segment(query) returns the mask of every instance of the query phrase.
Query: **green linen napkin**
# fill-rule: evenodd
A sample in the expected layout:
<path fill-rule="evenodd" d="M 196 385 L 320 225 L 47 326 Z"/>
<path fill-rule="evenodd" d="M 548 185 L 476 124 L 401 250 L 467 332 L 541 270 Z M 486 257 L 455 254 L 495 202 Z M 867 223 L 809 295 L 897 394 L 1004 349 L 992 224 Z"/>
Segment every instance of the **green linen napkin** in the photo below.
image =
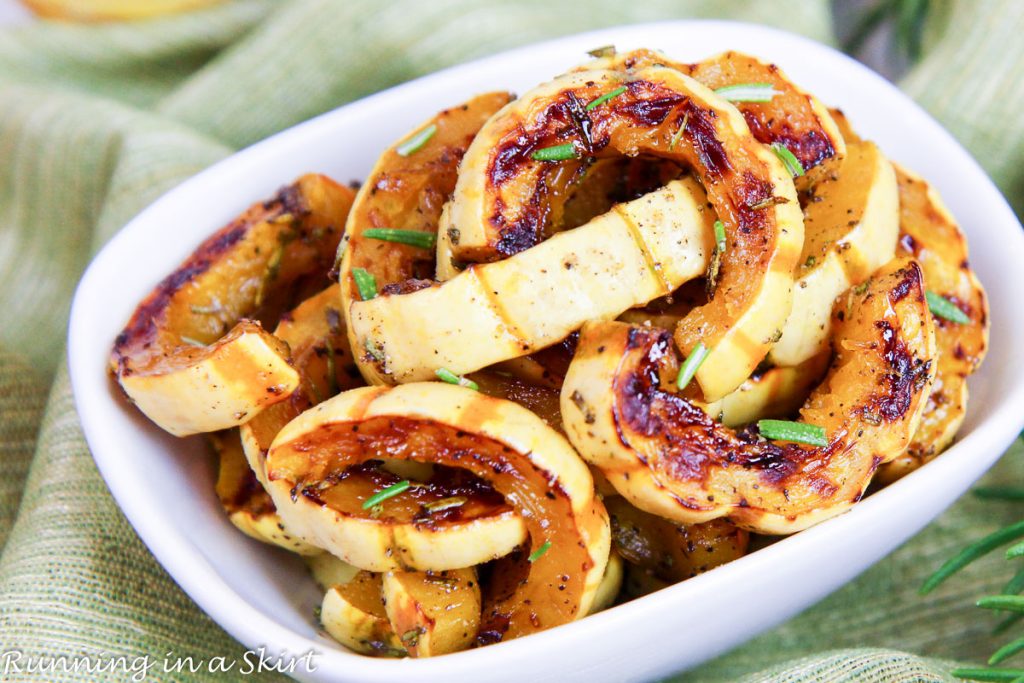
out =
<path fill-rule="evenodd" d="M 722 17 L 770 24 L 831 43 L 830 18 L 825 0 L 650 0 L 644 3 L 526 1 L 302 0 L 288 3 L 256 0 L 223 4 L 205 11 L 140 23 L 83 27 L 44 23 L 0 33 L 0 311 L 0 454 L 5 470 L 0 489 L 0 679 L 38 681 L 40 675 L 4 670 L 4 652 L 19 652 L 23 658 L 87 655 L 233 657 L 245 651 L 193 605 L 149 554 L 111 499 L 85 447 L 70 393 L 64 359 L 66 313 L 75 282 L 89 259 L 116 230 L 153 199 L 207 165 L 284 127 L 401 81 L 515 45 L 603 26 L 671 18 Z M 982 561 L 926 599 L 915 595 L 922 578 L 960 545 L 1021 515 L 1012 505 L 964 499 L 923 533 L 854 582 L 788 624 L 681 678 L 696 681 L 734 681 L 754 671 L 748 681 L 948 681 L 949 662 L 919 656 L 977 661 L 993 650 L 992 619 L 971 607 L 974 598 L 999 587 L 1007 569 L 998 557 Z M 1017 81 L 1024 68 L 1024 4 L 1010 0 L 936 2 L 924 58 L 902 85 L 972 150 L 1020 211 L 1024 209 L 1024 90 Z M 990 477 L 1020 480 L 1020 452 L 1006 457 Z M 214 680 L 213 674 L 153 674 L 152 680 Z M 56 681 L 96 680 L 90 673 L 52 673 L 45 678 Z M 128 673 L 103 679 L 130 680 Z"/>

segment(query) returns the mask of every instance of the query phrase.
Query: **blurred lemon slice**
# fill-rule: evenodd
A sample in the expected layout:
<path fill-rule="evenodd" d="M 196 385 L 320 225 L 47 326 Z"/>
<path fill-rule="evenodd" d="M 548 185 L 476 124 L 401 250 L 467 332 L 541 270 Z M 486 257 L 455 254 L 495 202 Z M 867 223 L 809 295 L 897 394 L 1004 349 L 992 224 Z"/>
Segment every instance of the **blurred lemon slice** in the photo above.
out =
<path fill-rule="evenodd" d="M 48 18 L 82 22 L 92 22 L 116 20 L 136 20 L 195 9 L 216 4 L 223 0 L 22 0 L 23 4 L 39 16 Z"/>

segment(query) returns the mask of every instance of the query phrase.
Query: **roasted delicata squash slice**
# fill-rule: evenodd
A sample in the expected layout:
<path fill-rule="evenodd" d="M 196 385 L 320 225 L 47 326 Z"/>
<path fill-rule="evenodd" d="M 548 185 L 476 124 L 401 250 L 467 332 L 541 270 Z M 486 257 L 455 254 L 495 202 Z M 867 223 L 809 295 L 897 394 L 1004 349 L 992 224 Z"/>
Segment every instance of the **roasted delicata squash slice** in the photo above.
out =
<path fill-rule="evenodd" d="M 486 120 L 510 100 L 509 93 L 497 92 L 477 96 L 458 106 L 442 111 L 383 153 L 360 190 L 348 219 L 339 253 L 338 279 L 341 286 L 341 306 L 348 321 L 352 303 L 377 294 L 377 289 L 387 293 L 404 291 L 432 281 L 435 269 L 435 245 L 439 216 L 455 186 L 458 166 L 468 146 Z M 356 360 L 367 381 L 372 384 L 386 383 L 372 354 L 352 333 L 352 346 L 360 351 Z M 362 278 L 362 292 L 356 277 Z"/>
<path fill-rule="evenodd" d="M 399 657 L 406 656 L 407 652 L 401 640 L 392 627 L 386 612 L 382 595 L 382 574 L 363 571 L 358 571 L 347 580 L 327 587 L 320 611 L 320 621 L 325 631 L 341 644 L 356 652 L 369 655 Z"/>
<path fill-rule="evenodd" d="M 370 300 L 353 302 L 351 309 L 353 348 L 367 351 L 362 360 L 376 364 L 376 378 L 393 384 L 430 379 L 442 368 L 460 375 L 534 352 L 561 341 L 588 320 L 612 318 L 626 309 L 672 292 L 682 283 L 704 274 L 712 251 L 714 215 L 707 209 L 704 191 L 688 177 L 614 209 L 581 227 L 558 234 L 533 248 L 498 262 L 472 266 L 450 280 L 408 293 L 384 293 Z"/>
<path fill-rule="evenodd" d="M 436 466 L 464 469 L 493 486 L 527 525 L 530 557 L 526 574 L 508 594 L 486 601 L 481 628 L 491 640 L 513 638 L 577 619 L 588 612 L 608 560 L 610 537 L 607 515 L 595 492 L 590 472 L 563 437 L 530 412 L 513 402 L 487 397 L 464 387 L 434 382 L 350 390 L 307 411 L 287 425 L 275 440 L 266 459 L 270 492 L 283 518 L 300 536 L 337 554 L 346 552 L 346 545 L 335 537 L 335 511 L 307 493 L 352 468 L 385 458 L 428 462 Z"/>
<path fill-rule="evenodd" d="M 210 442 L 218 456 L 219 463 L 216 493 L 230 521 L 241 531 L 252 538 L 306 556 L 320 555 L 323 551 L 288 534 L 277 513 L 273 502 L 256 478 L 246 461 L 237 430 L 230 430 L 209 435 Z"/>
<path fill-rule="evenodd" d="M 752 372 L 767 353 L 790 310 L 793 271 L 803 242 L 803 222 L 791 175 L 778 156 L 753 137 L 742 115 L 734 106 L 697 81 L 669 67 L 649 66 L 626 72 L 596 69 L 566 74 L 531 91 L 502 110 L 483 127 L 465 155 L 447 218 L 459 232 L 459 243 L 451 245 L 458 261 L 492 261 L 521 252 L 538 243 L 549 212 L 546 189 L 551 176 L 574 172 L 591 157 L 650 155 L 691 167 L 706 190 L 710 203 L 725 226 L 725 251 L 716 251 L 707 275 L 711 302 L 691 312 L 677 327 L 677 343 L 688 352 L 701 340 L 712 350 L 696 376 L 707 400 L 716 400 L 735 389 Z M 668 261 L 654 260 L 664 269 Z"/>
<path fill-rule="evenodd" d="M 460 469 L 442 466 L 433 467 L 429 478 L 423 481 L 404 478 L 386 469 L 377 461 L 355 465 L 315 483 L 295 483 L 296 502 L 289 506 L 286 525 L 290 527 L 298 517 L 301 537 L 313 539 L 335 555 L 360 568 L 380 572 L 396 569 L 427 571 L 439 571 L 476 565 L 505 555 L 527 539 L 527 527 L 515 509 L 488 483 Z M 402 492 L 373 505 L 368 503 L 375 495 L 393 487 L 406 488 Z"/>
<path fill-rule="evenodd" d="M 669 584 L 685 580 L 737 559 L 745 554 L 749 543 L 749 533 L 722 519 L 691 525 L 677 524 L 640 510 L 619 495 L 604 499 L 612 525 L 613 550 L 629 564 L 654 577 Z"/>
<path fill-rule="evenodd" d="M 620 554 L 612 550 L 602 579 L 588 613 L 593 614 L 608 608 L 614 604 L 622 588 L 624 577 L 624 564 Z"/>
<path fill-rule="evenodd" d="M 312 578 L 319 588 L 325 591 L 334 586 L 350 582 L 361 570 L 327 553 L 321 553 L 306 558 L 305 562 Z"/>
<path fill-rule="evenodd" d="M 845 141 L 829 110 L 815 97 L 797 86 L 775 65 L 736 51 L 728 51 L 696 63 L 686 64 L 675 61 L 656 51 L 640 49 L 600 58 L 582 66 L 580 70 L 605 69 L 630 71 L 658 65 L 673 68 L 691 77 L 731 101 L 743 115 L 754 137 L 764 144 L 781 143 L 795 156 L 805 171 L 827 160 L 845 155 Z"/>
<path fill-rule="evenodd" d="M 439 572 L 390 572 L 383 574 L 363 571 L 327 553 L 306 559 L 311 575 L 325 594 L 320 613 L 321 623 L 331 636 L 354 651 L 377 656 L 399 656 L 426 657 L 465 649 L 475 638 L 481 615 L 480 589 L 475 568 Z"/>
<path fill-rule="evenodd" d="M 727 427 L 737 427 L 762 419 L 785 418 L 796 413 L 826 373 L 832 354 L 827 350 L 796 366 L 782 366 L 759 369 L 733 392 L 714 402 L 708 404 L 694 399 L 692 403 Z"/>
<path fill-rule="evenodd" d="M 346 552 L 339 555 L 362 569 L 381 571 L 403 566 L 390 558 L 400 556 L 407 565 L 420 569 L 446 569 L 455 566 L 468 566 L 500 556 L 520 544 L 526 537 L 525 525 L 500 496 L 483 483 L 472 481 L 462 473 L 418 467 L 419 463 L 392 462 L 350 470 L 341 478 L 309 494 L 319 496 L 335 507 L 338 538 L 345 539 Z M 305 302 L 284 316 L 274 335 L 289 344 L 301 383 L 288 399 L 268 408 L 240 428 L 245 454 L 257 478 L 266 485 L 265 456 L 279 431 L 301 412 L 342 391 L 362 385 L 362 380 L 353 364 L 335 284 Z M 550 412 L 557 403 L 557 393 L 536 390 L 494 377 L 487 386 L 498 385 L 522 399 L 530 399 Z M 377 491 L 407 478 L 423 480 L 405 496 L 389 500 L 371 510 L 364 510 L 361 504 Z M 458 505 L 438 510 L 454 500 L 463 501 Z"/>
<path fill-rule="evenodd" d="M 752 430 L 737 433 L 719 424 L 701 410 L 663 385 L 675 379 L 676 361 L 667 333 L 612 321 L 585 325 L 562 391 L 562 412 L 567 434 L 582 456 L 600 469 L 623 496 L 642 510 L 682 523 L 697 523 L 724 517 L 746 529 L 761 533 L 792 533 L 846 510 L 861 497 L 878 465 L 896 458 L 909 445 L 930 391 L 935 353 L 933 322 L 927 307 L 922 271 L 914 261 L 896 259 L 881 270 L 865 285 L 851 290 L 836 303 L 833 338 L 834 357 L 828 374 L 801 410 L 801 421 L 824 429 L 826 445 L 819 448 L 791 442 L 768 442 Z"/>
<path fill-rule="evenodd" d="M 352 191 L 321 175 L 306 175 L 267 201 L 259 203 L 205 241 L 176 271 L 164 279 L 141 303 L 114 344 L 110 367 L 129 399 L 156 424 L 177 436 L 237 427 L 268 406 L 285 399 L 298 385 L 298 375 L 290 363 L 288 347 L 251 320 L 270 299 L 288 290 L 305 275 L 323 277 L 329 268 L 354 196 Z"/>
<path fill-rule="evenodd" d="M 934 316 L 937 353 L 934 383 L 919 426 L 908 449 L 895 460 L 880 467 L 877 479 L 884 484 L 899 478 L 934 458 L 952 442 L 965 416 L 968 396 L 967 377 L 980 367 L 988 348 L 988 310 L 984 289 L 969 265 L 966 238 L 934 188 L 915 174 L 897 167 L 900 197 L 900 235 L 898 253 L 917 259 L 921 265 L 927 290 L 951 303 L 964 317 L 960 320 L 952 320 L 938 315 Z"/>
<path fill-rule="evenodd" d="M 481 616 L 481 591 L 476 570 L 471 567 L 435 573 L 391 571 L 383 575 L 382 594 L 387 615 L 392 628 L 411 657 L 427 657 L 464 650 L 472 644 L 479 628 Z"/>
<path fill-rule="evenodd" d="M 363 384 L 349 346 L 339 301 L 339 285 L 332 285 L 306 300 L 294 309 L 283 315 L 274 333 L 274 337 L 288 344 L 291 352 L 292 364 L 299 376 L 299 383 L 288 398 L 264 410 L 240 427 L 241 438 L 247 460 L 260 482 L 265 484 L 264 459 L 273 439 L 283 426 L 310 406 L 343 391 Z"/>
<path fill-rule="evenodd" d="M 488 396 L 510 400 L 528 409 L 543 420 L 548 426 L 560 432 L 562 431 L 559 397 L 559 387 L 551 386 L 541 370 L 539 376 L 530 377 L 529 369 L 520 375 L 506 370 L 491 369 L 475 373 L 469 376 L 478 386 L 480 392 Z"/>
<path fill-rule="evenodd" d="M 823 377 L 828 367 L 831 354 L 826 350 L 796 366 L 774 366 L 762 363 L 737 389 L 718 400 L 709 403 L 701 400 L 698 392 L 692 392 L 691 402 L 729 428 L 739 426 L 761 419 L 788 417 L 796 412 Z M 702 283 L 695 281 L 685 285 L 668 297 L 652 302 L 644 307 L 630 309 L 619 316 L 617 320 L 634 325 L 672 330 L 689 311 L 706 301 L 702 287 L 691 287 Z"/>
<path fill-rule="evenodd" d="M 777 366 L 795 366 L 827 350 L 833 301 L 843 292 L 867 279 L 873 272 L 893 258 L 899 229 L 899 200 L 895 173 L 891 164 L 874 144 L 869 142 L 851 142 L 843 158 L 829 160 L 795 181 L 804 209 L 805 239 L 796 272 L 792 312 L 782 328 L 781 338 L 772 347 L 768 358 Z"/>

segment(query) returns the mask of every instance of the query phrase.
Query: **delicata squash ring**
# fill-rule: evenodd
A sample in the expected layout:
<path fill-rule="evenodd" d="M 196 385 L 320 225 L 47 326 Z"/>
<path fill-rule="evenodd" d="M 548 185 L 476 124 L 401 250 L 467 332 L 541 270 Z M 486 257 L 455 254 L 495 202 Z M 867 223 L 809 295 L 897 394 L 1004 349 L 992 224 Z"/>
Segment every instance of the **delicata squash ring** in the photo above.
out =
<path fill-rule="evenodd" d="M 562 436 L 525 409 L 511 402 L 487 397 L 469 389 L 441 383 L 413 383 L 392 388 L 370 387 L 348 391 L 303 413 L 280 432 L 268 454 L 267 469 L 270 492 L 283 519 L 295 533 L 333 552 L 339 549 L 333 538 L 333 512 L 300 491 L 365 462 L 385 458 L 405 459 L 462 468 L 489 482 L 524 520 L 529 533 L 530 562 L 527 575 L 509 593 L 487 603 L 482 628 L 494 639 L 513 638 L 568 622 L 586 614 L 603 576 L 611 545 L 608 516 L 596 494 L 590 472 Z"/>
<path fill-rule="evenodd" d="M 934 382 L 920 424 L 908 449 L 896 459 L 880 468 L 878 478 L 881 483 L 889 483 L 911 472 L 940 454 L 953 440 L 966 414 L 968 396 L 967 377 L 977 370 L 984 358 L 988 348 L 988 311 L 985 291 L 969 264 L 967 240 L 935 189 L 915 173 L 896 167 L 900 198 L 900 233 L 898 253 L 919 260 L 927 287 L 931 292 L 948 300 L 965 316 L 966 320 L 958 322 L 935 316 L 937 355 Z"/>
<path fill-rule="evenodd" d="M 629 71 L 659 65 L 673 68 L 693 78 L 706 87 L 726 93 L 732 88 L 745 88 L 753 84 L 756 90 L 770 90 L 766 101 L 731 99 L 744 117 L 754 137 L 764 144 L 781 143 L 794 155 L 806 171 L 831 158 L 845 155 L 845 141 L 829 110 L 814 96 L 793 83 L 775 64 L 763 62 L 755 57 L 734 51 L 727 51 L 696 63 L 687 64 L 674 61 L 662 54 L 648 49 L 639 49 L 593 60 L 577 70 L 606 69 Z"/>
<path fill-rule="evenodd" d="M 436 371 L 443 368 L 460 375 L 531 353 L 561 341 L 588 320 L 612 318 L 631 307 L 668 294 L 681 284 L 705 273 L 712 249 L 714 215 L 707 209 L 705 193 L 693 179 L 687 177 L 613 209 L 582 226 L 558 234 L 535 247 L 498 262 L 473 265 L 449 281 L 407 293 L 388 293 L 351 304 L 351 331 L 354 349 L 366 349 L 377 367 L 375 378 L 393 384 L 434 378 Z"/>
<path fill-rule="evenodd" d="M 899 201 L 896 178 L 892 165 L 873 142 L 849 142 L 845 157 L 828 160 L 795 181 L 804 209 L 805 240 L 796 271 L 792 312 L 783 326 L 781 338 L 772 348 L 767 358 L 778 366 L 795 366 L 827 350 L 830 333 L 830 319 L 835 298 L 852 286 L 862 283 L 874 272 L 894 257 L 899 226 Z"/>
<path fill-rule="evenodd" d="M 375 348 L 366 346 L 368 340 L 357 338 L 351 324 L 350 310 L 353 302 L 363 301 L 354 273 L 361 271 L 373 277 L 373 287 L 384 292 L 402 291 L 408 280 L 417 288 L 434 276 L 434 241 L 442 208 L 454 189 L 458 166 L 468 146 L 486 120 L 510 100 L 509 93 L 497 92 L 477 96 L 458 106 L 442 111 L 400 142 L 383 153 L 357 195 L 348 219 L 339 252 L 339 277 L 341 301 L 353 348 L 357 350 L 356 361 L 367 382 L 373 384 L 387 383 L 374 356 Z M 401 231 L 406 243 L 366 236 L 367 229 Z M 409 243 L 411 238 L 421 237 L 419 243 Z M 409 141 L 420 141 L 414 150 Z"/>
<path fill-rule="evenodd" d="M 340 557 L 361 569 L 379 571 L 407 567 L 432 571 L 469 566 L 506 554 L 526 539 L 526 529 L 521 518 L 489 487 L 473 478 L 436 470 L 426 481 L 405 495 L 390 498 L 371 510 L 364 510 L 361 505 L 376 492 L 400 481 L 401 477 L 381 467 L 354 468 L 310 493 L 329 503 L 336 514 L 334 522 L 338 546 L 333 549 Z M 290 346 L 301 383 L 287 399 L 265 410 L 240 428 L 245 455 L 257 479 L 266 487 L 266 455 L 275 437 L 286 424 L 310 407 L 345 390 L 363 385 L 353 366 L 335 284 L 307 300 L 283 317 L 274 334 Z M 270 499 L 260 488 L 258 498 L 280 524 Z M 432 513 L 428 510 L 456 498 L 465 499 L 457 506 Z M 233 515 L 236 525 L 242 519 Z M 296 543 L 289 536 L 286 544 Z"/>
<path fill-rule="evenodd" d="M 298 386 L 298 375 L 291 365 L 287 346 L 247 318 L 257 312 L 267 300 L 304 276 L 325 274 L 330 267 L 354 194 L 325 176 L 312 174 L 283 189 L 271 200 L 253 205 L 247 212 L 206 240 L 181 266 L 165 279 L 140 304 L 115 342 L 110 367 L 129 399 L 158 426 L 177 436 L 225 429 L 242 424 L 264 408 L 286 398 Z"/>
<path fill-rule="evenodd" d="M 218 476 L 215 489 L 222 506 L 232 524 L 248 536 L 262 542 L 280 547 L 303 556 L 314 556 L 323 553 L 321 549 L 304 542 L 290 535 L 282 524 L 272 501 L 247 463 L 237 431 L 231 430 L 212 434 L 207 436 L 218 456 Z"/>
<path fill-rule="evenodd" d="M 693 169 L 726 231 L 727 247 L 721 256 L 716 285 L 708 278 L 714 299 L 689 314 L 677 328 L 677 344 L 687 352 L 701 342 L 712 350 L 696 375 L 707 400 L 715 401 L 736 388 L 765 356 L 790 312 L 793 272 L 803 241 L 803 221 L 791 175 L 775 153 L 754 138 L 738 109 L 693 79 L 669 67 L 649 66 L 627 72 L 595 69 L 566 74 L 527 93 L 494 116 L 475 138 L 463 161 L 444 230 L 459 232 L 451 247 L 459 261 L 491 261 L 517 253 L 538 243 L 548 210 L 547 187 L 551 174 L 563 174 L 583 165 L 582 157 L 646 154 L 678 162 Z"/>
<path fill-rule="evenodd" d="M 756 433 L 731 431 L 678 395 L 662 388 L 663 378 L 674 377 L 675 358 L 666 332 L 600 321 L 583 327 L 579 346 L 563 386 L 561 403 L 567 434 L 582 456 L 601 470 L 620 493 L 640 509 L 680 522 L 693 523 L 724 517 L 753 532 L 776 534 L 795 532 L 846 510 L 860 499 L 878 466 L 897 457 L 909 444 L 929 395 L 936 344 L 920 267 L 912 260 L 893 260 L 863 287 L 851 290 L 836 303 L 833 360 L 829 373 L 801 410 L 801 420 L 825 428 L 827 446 L 764 442 Z"/>

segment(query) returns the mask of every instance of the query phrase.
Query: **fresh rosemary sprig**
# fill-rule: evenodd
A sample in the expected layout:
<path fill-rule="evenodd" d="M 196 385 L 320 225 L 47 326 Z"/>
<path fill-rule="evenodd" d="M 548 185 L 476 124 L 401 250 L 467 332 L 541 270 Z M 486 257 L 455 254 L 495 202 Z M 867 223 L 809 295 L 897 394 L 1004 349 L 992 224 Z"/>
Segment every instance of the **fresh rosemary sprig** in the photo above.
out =
<path fill-rule="evenodd" d="M 919 592 L 925 594 L 933 590 L 950 576 L 974 561 L 1002 546 L 1024 537 L 1024 519 L 998 530 L 972 543 L 948 560 L 924 582 Z M 1009 616 L 1002 620 L 993 631 L 993 635 L 1000 635 L 1024 618 L 1024 598 L 1020 594 L 1024 589 L 1024 567 L 1021 567 L 1004 585 L 1000 594 L 982 597 L 976 604 L 981 608 L 1009 612 Z M 976 681 L 1007 681 L 1024 683 L 1024 669 L 1011 668 L 970 668 L 955 669 L 952 674 L 959 678 Z M 1024 490 L 1006 487 L 978 488 L 975 493 L 979 498 L 994 500 L 1024 500 Z M 999 664 L 1024 651 L 1024 637 L 1019 637 L 1005 644 L 994 652 L 987 662 L 990 667 Z M 1024 556 L 1024 542 L 1020 542 L 1005 552 L 1008 559 Z"/>

